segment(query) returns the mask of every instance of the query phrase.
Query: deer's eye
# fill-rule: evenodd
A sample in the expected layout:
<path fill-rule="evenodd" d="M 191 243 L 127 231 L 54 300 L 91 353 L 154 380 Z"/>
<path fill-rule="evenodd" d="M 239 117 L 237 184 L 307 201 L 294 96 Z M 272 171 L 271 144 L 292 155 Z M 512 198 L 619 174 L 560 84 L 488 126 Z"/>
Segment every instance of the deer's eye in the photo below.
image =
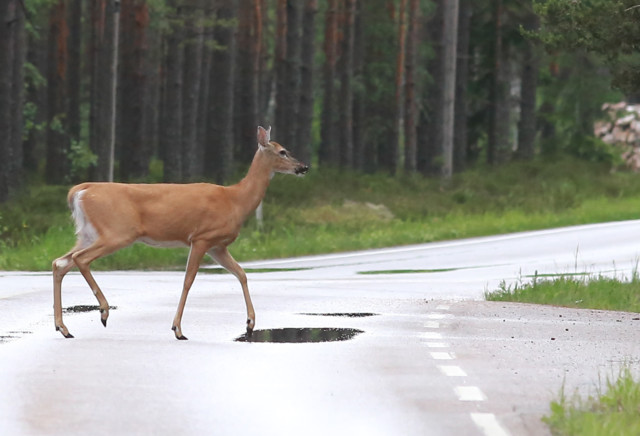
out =
<path fill-rule="evenodd" d="M 283 157 L 287 157 L 287 152 L 286 150 L 282 150 L 278 153 Z"/>

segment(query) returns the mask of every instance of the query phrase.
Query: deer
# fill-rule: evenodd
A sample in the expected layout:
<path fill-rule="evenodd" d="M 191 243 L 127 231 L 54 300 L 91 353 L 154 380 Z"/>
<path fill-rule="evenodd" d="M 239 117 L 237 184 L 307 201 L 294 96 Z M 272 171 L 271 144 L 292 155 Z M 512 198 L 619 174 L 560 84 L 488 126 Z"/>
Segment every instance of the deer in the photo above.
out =
<path fill-rule="evenodd" d="M 257 130 L 258 147 L 248 171 L 243 179 L 235 185 L 225 186 L 207 183 L 169 184 L 131 184 L 107 182 L 87 182 L 72 187 L 66 198 L 76 227 L 76 243 L 70 251 L 52 262 L 55 329 L 66 338 L 73 338 L 63 321 L 61 289 L 64 276 L 75 266 L 84 278 L 98 301 L 101 322 L 106 328 L 110 306 L 91 273 L 90 266 L 92 262 L 137 242 L 157 247 L 186 246 L 190 248 L 181 295 L 171 328 L 178 340 L 187 340 L 182 331 L 181 323 L 188 294 L 205 253 L 236 277 L 242 288 L 247 312 L 246 331 L 251 334 L 255 326 L 255 313 L 249 292 L 246 273 L 228 251 L 228 246 L 235 241 L 245 220 L 256 209 L 263 199 L 271 179 L 275 173 L 291 174 L 301 176 L 307 173 L 309 166 L 297 160 L 280 144 L 270 140 L 271 126 L 268 130 L 260 126 Z"/>

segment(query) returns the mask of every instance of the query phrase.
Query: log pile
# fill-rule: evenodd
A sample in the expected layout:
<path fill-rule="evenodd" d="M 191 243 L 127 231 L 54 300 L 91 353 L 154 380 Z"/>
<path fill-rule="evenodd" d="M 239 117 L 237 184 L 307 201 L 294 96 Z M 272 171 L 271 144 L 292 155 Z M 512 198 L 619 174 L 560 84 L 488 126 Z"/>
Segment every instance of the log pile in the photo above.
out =
<path fill-rule="evenodd" d="M 625 166 L 635 172 L 640 172 L 640 105 L 630 105 L 625 102 L 617 103 L 606 103 L 601 107 L 605 115 L 605 120 L 597 121 L 594 125 L 594 135 L 607 144 L 612 145 L 620 151 L 620 155 Z"/>

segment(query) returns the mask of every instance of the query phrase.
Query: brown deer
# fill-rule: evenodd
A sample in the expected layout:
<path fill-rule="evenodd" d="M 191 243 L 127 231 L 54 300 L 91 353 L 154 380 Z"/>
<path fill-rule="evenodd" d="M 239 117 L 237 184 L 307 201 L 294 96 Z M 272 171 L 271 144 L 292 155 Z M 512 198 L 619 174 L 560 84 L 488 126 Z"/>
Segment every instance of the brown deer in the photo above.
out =
<path fill-rule="evenodd" d="M 106 327 L 109 311 L 109 304 L 90 271 L 91 262 L 137 242 L 159 247 L 190 246 L 182 293 L 172 326 L 176 339 L 188 339 L 182 334 L 181 321 L 188 293 L 197 273 L 202 258 L 206 253 L 238 279 L 242 287 L 247 310 L 247 332 L 251 333 L 255 325 L 255 314 L 248 288 L 245 272 L 229 253 L 227 247 L 236 239 L 245 220 L 257 207 L 264 197 L 271 178 L 275 172 L 299 175 L 304 175 L 310 168 L 292 157 L 290 153 L 279 144 L 270 140 L 270 131 L 258 126 L 258 149 L 246 176 L 237 185 L 223 186 L 205 183 L 171 184 L 82 183 L 69 190 L 68 201 L 76 226 L 77 242 L 70 252 L 52 262 L 53 275 L 55 328 L 66 338 L 73 338 L 62 320 L 61 286 L 63 278 L 74 265 L 78 268 L 99 302 L 102 324 Z"/>

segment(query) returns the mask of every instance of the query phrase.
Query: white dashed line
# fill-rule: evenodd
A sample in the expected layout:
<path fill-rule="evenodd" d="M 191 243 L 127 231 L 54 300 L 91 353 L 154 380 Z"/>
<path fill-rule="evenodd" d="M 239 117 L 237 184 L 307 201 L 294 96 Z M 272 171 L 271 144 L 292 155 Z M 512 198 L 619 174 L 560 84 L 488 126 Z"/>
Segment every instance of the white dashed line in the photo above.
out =
<path fill-rule="evenodd" d="M 481 401 L 485 401 L 486 397 L 482 391 L 478 387 L 472 386 L 459 386 L 454 388 L 455 393 L 458 397 L 459 401 L 468 401 L 472 402 Z"/>
<path fill-rule="evenodd" d="M 441 304 L 437 306 L 435 310 L 437 310 L 446 311 L 450 309 L 450 307 L 449 305 Z"/>
<path fill-rule="evenodd" d="M 440 320 L 453 317 L 449 314 L 437 313 L 432 313 L 434 314 L 430 314 L 426 315 L 427 319 L 436 320 Z"/>
<path fill-rule="evenodd" d="M 474 422 L 483 432 L 487 436 L 509 436 L 509 434 L 500 424 L 494 414 L 488 413 L 471 413 L 471 417 Z"/>
<path fill-rule="evenodd" d="M 430 343 L 426 343 L 426 346 L 430 348 L 448 348 L 449 346 L 449 344 L 442 342 L 428 342 Z"/>
<path fill-rule="evenodd" d="M 442 335 L 440 333 L 434 332 L 423 332 L 421 335 L 422 338 L 427 339 L 433 340 L 433 339 L 437 340 L 442 339 Z"/>
<path fill-rule="evenodd" d="M 449 377 L 465 377 L 467 376 L 466 372 L 459 367 L 460 366 L 450 365 L 439 365 L 438 367 L 441 372 L 445 375 Z"/>
<path fill-rule="evenodd" d="M 435 321 L 428 321 L 424 323 L 424 327 L 427 328 L 436 329 L 440 327 L 439 322 Z"/>
<path fill-rule="evenodd" d="M 435 360 L 451 360 L 455 359 L 455 355 L 453 353 L 447 352 L 431 352 L 431 357 Z"/>

